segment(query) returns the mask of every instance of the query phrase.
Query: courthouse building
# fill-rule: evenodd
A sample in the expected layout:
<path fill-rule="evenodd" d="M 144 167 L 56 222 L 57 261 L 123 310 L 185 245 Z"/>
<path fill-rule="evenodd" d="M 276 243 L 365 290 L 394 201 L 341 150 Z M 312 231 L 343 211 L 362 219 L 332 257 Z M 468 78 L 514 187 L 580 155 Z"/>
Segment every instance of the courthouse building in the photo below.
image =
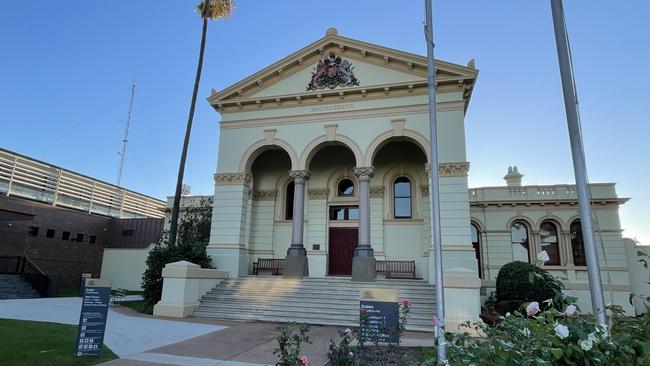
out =
<path fill-rule="evenodd" d="M 434 265 L 430 223 L 429 179 L 430 165 L 427 64 L 425 57 L 340 36 L 332 27 L 322 38 L 222 91 L 213 91 L 208 101 L 221 116 L 218 162 L 216 169 L 212 230 L 208 251 L 215 267 L 236 277 L 250 274 L 257 258 L 285 258 L 285 275 L 311 277 L 352 276 L 354 280 L 371 281 L 382 274 L 375 274 L 374 261 L 387 260 L 415 261 L 416 276 L 434 284 Z M 505 186 L 468 189 L 468 176 L 471 172 L 466 150 L 465 117 L 479 73 L 472 60 L 465 65 L 436 60 L 436 84 L 439 167 L 442 248 L 448 318 L 453 322 L 478 318 L 481 297 L 493 290 L 499 267 L 513 260 L 534 261 L 542 248 L 550 254 L 549 270 L 568 279 L 567 290 L 579 296 L 583 310 L 590 310 L 584 252 L 577 213 L 577 198 L 574 185 L 524 186 L 517 168 L 509 168 Z M 596 236 L 607 302 L 615 302 L 629 309 L 628 298 L 631 289 L 618 209 L 627 199 L 618 198 L 613 184 L 591 184 L 598 229 Z"/>

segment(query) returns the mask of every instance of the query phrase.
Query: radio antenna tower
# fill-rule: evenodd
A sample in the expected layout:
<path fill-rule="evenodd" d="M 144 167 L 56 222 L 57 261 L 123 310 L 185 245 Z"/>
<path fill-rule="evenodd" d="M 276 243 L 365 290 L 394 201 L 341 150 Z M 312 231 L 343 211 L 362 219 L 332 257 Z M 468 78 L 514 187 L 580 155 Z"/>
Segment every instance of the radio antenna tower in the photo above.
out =
<path fill-rule="evenodd" d="M 124 136 L 122 142 L 122 148 L 119 154 L 120 156 L 120 162 L 117 181 L 117 186 L 121 186 L 121 182 L 123 174 L 125 158 L 126 149 L 128 141 L 128 136 L 130 124 L 135 93 L 135 79 L 131 83 L 131 95 L 130 99 L 128 112 L 127 119 L 125 123 L 125 129 Z"/>

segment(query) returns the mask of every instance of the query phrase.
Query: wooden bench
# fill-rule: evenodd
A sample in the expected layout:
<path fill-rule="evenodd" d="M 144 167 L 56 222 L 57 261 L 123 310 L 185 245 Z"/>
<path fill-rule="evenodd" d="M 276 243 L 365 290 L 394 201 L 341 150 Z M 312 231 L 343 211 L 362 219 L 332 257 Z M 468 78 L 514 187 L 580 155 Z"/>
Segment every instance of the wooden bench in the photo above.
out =
<path fill-rule="evenodd" d="M 410 274 L 410 279 L 416 279 L 415 261 L 408 261 L 386 260 L 376 260 L 376 272 L 384 272 L 387 278 L 407 278 L 405 277 L 395 277 L 392 275 L 396 273 L 401 274 Z"/>
<path fill-rule="evenodd" d="M 265 271 L 263 270 L 271 271 L 273 275 L 279 275 L 283 268 L 284 259 L 270 259 L 258 258 L 258 261 L 253 263 L 253 275 L 258 275 L 260 271 Z"/>

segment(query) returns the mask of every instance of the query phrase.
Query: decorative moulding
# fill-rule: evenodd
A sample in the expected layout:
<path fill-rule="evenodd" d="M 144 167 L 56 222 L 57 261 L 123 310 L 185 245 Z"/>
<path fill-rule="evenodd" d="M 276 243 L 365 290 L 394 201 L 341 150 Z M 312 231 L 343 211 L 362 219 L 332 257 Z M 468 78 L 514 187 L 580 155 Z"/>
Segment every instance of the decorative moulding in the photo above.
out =
<path fill-rule="evenodd" d="M 309 199 L 318 200 L 322 200 L 327 199 L 329 193 L 328 189 L 310 189 L 308 193 L 309 195 Z"/>
<path fill-rule="evenodd" d="M 250 182 L 251 178 L 250 174 L 244 173 L 216 173 L 214 177 L 216 185 L 246 185 Z"/>
<path fill-rule="evenodd" d="M 277 191 L 275 190 L 264 190 L 260 191 L 256 191 L 252 193 L 252 199 L 258 201 L 275 201 L 275 200 L 277 196 Z"/>
<path fill-rule="evenodd" d="M 370 198 L 383 198 L 384 194 L 384 187 L 380 186 L 376 186 L 378 187 L 371 187 L 370 190 Z"/>
<path fill-rule="evenodd" d="M 443 163 L 439 163 L 439 176 L 463 176 L 468 174 L 470 166 L 470 162 L 447 162 Z"/>

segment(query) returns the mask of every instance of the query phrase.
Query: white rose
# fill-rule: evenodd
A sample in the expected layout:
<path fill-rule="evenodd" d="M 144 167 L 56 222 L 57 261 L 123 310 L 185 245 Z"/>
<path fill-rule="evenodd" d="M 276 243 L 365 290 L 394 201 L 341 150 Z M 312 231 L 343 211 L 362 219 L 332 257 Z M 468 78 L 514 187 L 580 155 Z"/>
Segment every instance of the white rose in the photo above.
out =
<path fill-rule="evenodd" d="M 593 346 L 593 341 L 589 339 L 585 340 L 580 341 L 580 347 L 585 351 L 590 351 Z"/>
<path fill-rule="evenodd" d="M 537 254 L 537 259 L 543 262 L 544 263 L 550 260 L 550 258 L 548 254 L 545 250 L 543 250 Z"/>
<path fill-rule="evenodd" d="M 566 309 L 566 314 L 570 316 L 574 315 L 576 313 L 577 309 L 578 308 L 574 305 L 568 305 Z"/>
<path fill-rule="evenodd" d="M 556 324 L 556 325 L 554 328 L 556 335 L 562 339 L 563 339 L 569 336 L 569 328 L 564 325 L 560 324 Z"/>

